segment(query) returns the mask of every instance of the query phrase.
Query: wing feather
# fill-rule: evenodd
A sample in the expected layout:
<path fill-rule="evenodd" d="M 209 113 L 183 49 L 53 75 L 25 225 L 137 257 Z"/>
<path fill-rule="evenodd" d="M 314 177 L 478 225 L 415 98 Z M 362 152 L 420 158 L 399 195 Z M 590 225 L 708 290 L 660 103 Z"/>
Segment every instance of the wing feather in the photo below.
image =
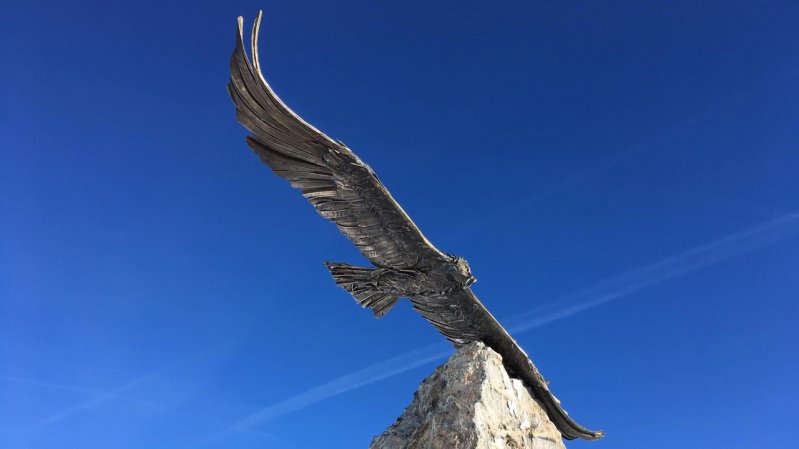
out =
<path fill-rule="evenodd" d="M 303 120 L 286 106 L 277 96 L 262 76 L 258 54 L 257 39 L 261 17 L 260 12 L 252 31 L 252 64 L 248 57 L 243 41 L 243 19 L 239 17 L 236 47 L 231 59 L 231 76 L 228 89 L 237 109 L 237 120 L 251 132 L 246 141 L 263 162 L 270 166 L 276 174 L 289 181 L 292 187 L 299 189 L 323 217 L 334 223 L 374 265 L 399 269 L 432 266 L 448 258 L 427 240 L 382 184 L 371 169 L 343 144 L 332 139 Z"/>
<path fill-rule="evenodd" d="M 281 101 L 263 78 L 258 57 L 257 37 L 261 18 L 260 12 L 254 24 L 251 40 L 252 64 L 248 58 L 243 42 L 243 19 L 239 16 L 237 42 L 231 61 L 231 76 L 228 89 L 237 109 L 237 120 L 252 133 L 245 140 L 263 162 L 305 196 L 322 216 L 334 223 L 374 265 L 398 269 L 435 267 L 450 259 L 429 242 L 393 198 L 371 169 L 343 144 L 330 138 L 300 118 Z M 570 418 L 550 391 L 545 380 L 526 354 L 467 287 L 440 294 L 410 297 L 414 308 L 456 346 L 480 340 L 503 356 L 504 364 L 512 375 L 521 378 L 546 409 L 548 414 L 565 438 L 595 439 L 602 436 L 602 432 L 585 429 Z"/>

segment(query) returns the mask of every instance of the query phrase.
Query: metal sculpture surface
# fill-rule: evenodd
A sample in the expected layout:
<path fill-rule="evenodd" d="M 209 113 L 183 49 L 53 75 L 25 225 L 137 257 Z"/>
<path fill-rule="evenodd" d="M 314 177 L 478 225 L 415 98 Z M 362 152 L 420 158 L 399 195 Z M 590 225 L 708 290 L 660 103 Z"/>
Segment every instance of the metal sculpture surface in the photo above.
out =
<path fill-rule="evenodd" d="M 323 217 L 335 223 L 375 267 L 357 267 L 342 263 L 325 263 L 337 284 L 352 294 L 358 303 L 372 310 L 377 318 L 390 310 L 400 298 L 407 297 L 418 312 L 456 346 L 479 340 L 500 354 L 509 373 L 526 384 L 565 438 L 593 440 L 603 436 L 603 432 L 587 430 L 570 418 L 550 391 L 545 380 L 523 350 L 475 296 L 469 287 L 475 280 L 465 259 L 441 252 L 428 241 L 383 185 L 372 170 L 341 142 L 332 139 L 303 120 L 281 101 L 263 78 L 258 58 L 257 39 L 261 17 L 260 12 L 252 29 L 252 61 L 248 59 L 243 40 L 243 19 L 239 16 L 237 43 L 231 61 L 231 76 L 228 89 L 237 109 L 237 120 L 251 132 L 246 141 L 263 162 L 301 192 Z"/>

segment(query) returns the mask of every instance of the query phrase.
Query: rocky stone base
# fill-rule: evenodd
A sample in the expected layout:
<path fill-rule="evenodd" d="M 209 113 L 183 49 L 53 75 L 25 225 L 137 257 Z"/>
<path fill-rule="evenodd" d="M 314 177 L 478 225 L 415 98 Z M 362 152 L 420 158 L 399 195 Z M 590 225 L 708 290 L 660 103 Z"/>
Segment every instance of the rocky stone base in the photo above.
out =
<path fill-rule="evenodd" d="M 545 412 L 519 380 L 510 378 L 502 365 L 501 356 L 480 342 L 463 346 L 444 364 L 440 366 L 422 382 L 411 403 L 400 417 L 381 435 L 373 439 L 369 449 L 565 449 L 560 433 L 549 420 Z"/>

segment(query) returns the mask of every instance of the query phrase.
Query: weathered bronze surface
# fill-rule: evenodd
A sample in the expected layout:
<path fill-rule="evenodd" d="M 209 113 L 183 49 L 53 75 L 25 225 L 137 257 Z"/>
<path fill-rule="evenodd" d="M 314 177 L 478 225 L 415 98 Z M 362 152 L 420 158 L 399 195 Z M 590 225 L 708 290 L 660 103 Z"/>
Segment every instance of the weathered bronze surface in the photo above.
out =
<path fill-rule="evenodd" d="M 464 258 L 442 253 L 428 241 L 383 185 L 369 166 L 362 161 L 344 143 L 332 139 L 301 119 L 278 98 L 263 77 L 258 59 L 257 38 L 261 17 L 260 12 L 252 29 L 252 62 L 248 57 L 243 40 L 243 19 L 239 17 L 236 47 L 231 60 L 231 76 L 228 89 L 237 109 L 237 120 L 251 132 L 246 141 L 259 157 L 278 175 L 286 179 L 305 196 L 322 216 L 335 223 L 375 267 L 355 267 L 342 263 L 325 263 L 337 284 L 352 294 L 359 304 L 372 310 L 376 317 L 382 316 L 402 297 L 409 298 L 415 309 L 457 347 L 475 341 L 481 341 L 501 355 L 508 371 L 526 383 L 565 439 L 595 440 L 603 436 L 603 432 L 587 430 L 570 418 L 550 391 L 545 380 L 524 351 L 483 305 L 469 287 L 475 280 Z"/>

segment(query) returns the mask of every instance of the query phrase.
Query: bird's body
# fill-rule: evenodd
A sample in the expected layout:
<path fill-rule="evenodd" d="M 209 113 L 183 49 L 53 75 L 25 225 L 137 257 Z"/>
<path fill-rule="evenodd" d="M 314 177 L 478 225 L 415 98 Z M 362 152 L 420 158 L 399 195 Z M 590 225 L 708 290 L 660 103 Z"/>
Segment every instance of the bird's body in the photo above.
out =
<path fill-rule="evenodd" d="M 379 180 L 373 170 L 340 141 L 333 140 L 297 116 L 278 98 L 263 78 L 258 61 L 257 37 L 261 16 L 259 12 L 252 34 L 252 64 L 243 44 L 243 18 L 239 18 L 237 45 L 231 60 L 231 78 L 228 89 L 237 109 L 237 119 L 252 132 L 246 142 L 274 172 L 287 180 L 305 196 L 323 217 L 335 223 L 341 232 L 350 239 L 374 267 L 357 267 L 342 263 L 325 263 L 337 284 L 352 294 L 359 304 L 372 310 L 376 317 L 384 316 L 402 297 L 408 298 L 416 310 L 456 346 L 480 340 L 501 355 L 508 372 L 524 382 L 566 439 L 580 438 L 590 440 L 600 438 L 604 433 L 586 429 L 569 417 L 549 390 L 547 383 L 524 351 L 475 296 L 470 287 L 475 280 L 464 258 L 442 253 L 428 241 Z"/>

